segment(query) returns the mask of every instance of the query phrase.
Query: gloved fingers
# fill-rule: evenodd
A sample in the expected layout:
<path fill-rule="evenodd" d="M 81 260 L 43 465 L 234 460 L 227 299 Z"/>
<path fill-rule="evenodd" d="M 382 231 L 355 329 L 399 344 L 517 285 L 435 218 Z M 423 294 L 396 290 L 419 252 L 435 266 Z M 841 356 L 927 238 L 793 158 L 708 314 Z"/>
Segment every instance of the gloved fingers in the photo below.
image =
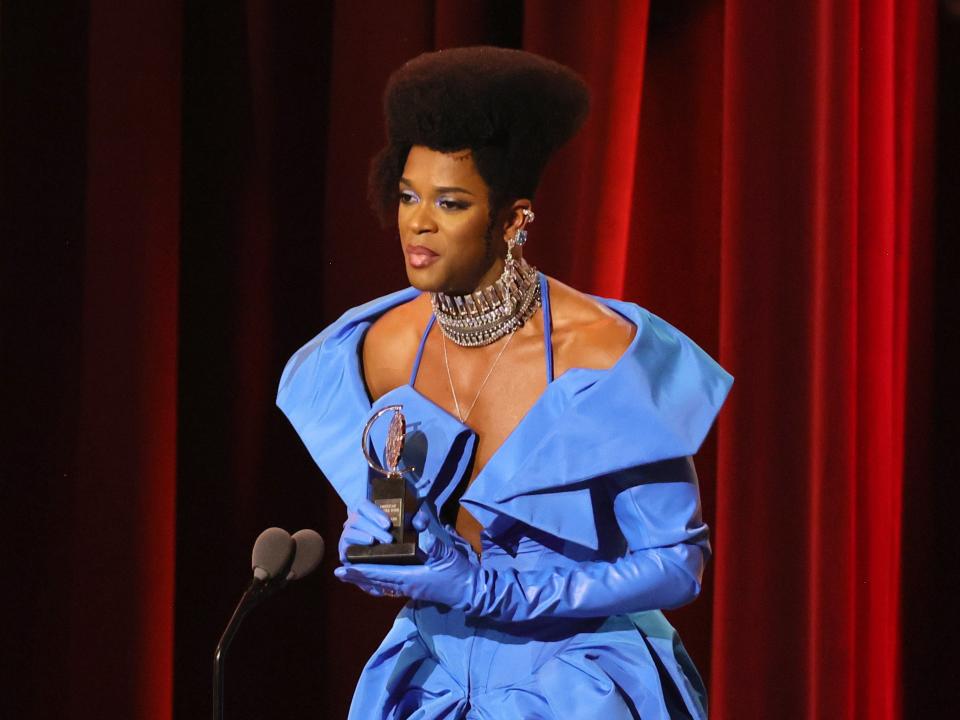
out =
<path fill-rule="evenodd" d="M 418 571 L 419 568 L 412 566 L 405 568 L 398 568 L 393 566 L 363 563 L 365 564 L 344 566 L 335 569 L 334 573 L 339 579 L 357 584 L 365 582 L 392 587 L 398 587 L 402 585 L 406 576 Z"/>
<path fill-rule="evenodd" d="M 447 529 L 441 525 L 437 518 L 435 510 L 429 501 L 424 501 L 414 516 L 412 523 L 419 533 L 419 546 L 428 556 L 428 562 L 437 561 L 456 551 L 456 544 Z"/>
<path fill-rule="evenodd" d="M 353 527 L 345 529 L 341 536 L 341 545 L 370 545 L 375 542 L 375 538 L 365 531 Z"/>
<path fill-rule="evenodd" d="M 412 519 L 412 523 L 415 529 L 421 534 L 421 538 L 425 538 L 429 539 L 429 544 L 435 544 L 436 540 L 446 541 L 448 534 L 438 521 L 435 509 L 429 500 L 424 500 L 420 506 Z M 427 546 L 421 543 L 421 547 L 427 551 Z"/>
<path fill-rule="evenodd" d="M 403 594 L 397 589 L 371 583 L 352 583 L 364 592 L 375 597 L 398 597 Z"/>
<path fill-rule="evenodd" d="M 357 505 L 356 512 L 360 515 L 383 529 L 389 529 L 391 525 L 391 521 L 384 511 L 375 503 L 368 499 L 364 499 Z"/>
<path fill-rule="evenodd" d="M 344 531 L 339 540 L 338 547 L 338 551 L 341 562 L 349 562 L 346 554 L 349 547 L 355 545 L 372 545 L 375 539 L 366 532 L 349 529 Z"/>
<path fill-rule="evenodd" d="M 338 550 L 341 562 L 347 562 L 346 553 L 349 546 L 354 545 L 363 545 L 368 546 L 373 544 L 379 538 L 374 538 L 370 533 L 358 528 L 352 527 L 347 527 L 341 535 L 338 545 Z M 392 542 L 392 535 L 389 541 Z"/>
<path fill-rule="evenodd" d="M 413 527 L 419 532 L 426 530 L 430 523 L 429 514 L 424 511 L 423 506 L 421 507 L 414 516 L 412 522 Z"/>
<path fill-rule="evenodd" d="M 334 573 L 341 582 L 346 582 L 355 585 L 369 595 L 376 597 L 399 597 L 403 594 L 398 586 L 371 582 L 355 574 L 348 574 L 338 573 L 335 569 Z"/>
<path fill-rule="evenodd" d="M 386 596 L 397 597 L 405 594 L 402 584 L 394 579 L 390 580 L 378 578 L 376 572 L 369 572 L 371 565 L 365 565 L 362 570 L 356 566 L 343 566 L 335 569 L 334 574 L 339 580 L 356 585 L 369 594 L 376 596 Z"/>
<path fill-rule="evenodd" d="M 429 528 L 434 529 L 441 527 L 437 517 L 436 511 L 432 503 L 428 500 L 424 500 L 419 507 L 412 520 L 412 524 L 419 532 Z"/>
<path fill-rule="evenodd" d="M 393 535 L 381 526 L 363 516 L 357 515 L 352 515 L 345 527 L 344 533 L 352 531 L 359 531 L 366 534 L 382 543 L 389 543 L 393 542 Z M 371 543 L 362 543 L 366 545 Z"/>

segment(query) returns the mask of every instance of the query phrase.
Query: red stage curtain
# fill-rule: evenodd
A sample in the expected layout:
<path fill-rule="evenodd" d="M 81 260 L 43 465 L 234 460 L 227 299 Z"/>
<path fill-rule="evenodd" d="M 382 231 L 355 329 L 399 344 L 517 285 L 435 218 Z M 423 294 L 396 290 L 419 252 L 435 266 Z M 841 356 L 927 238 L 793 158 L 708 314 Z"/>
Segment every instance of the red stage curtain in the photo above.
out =
<path fill-rule="evenodd" d="M 181 9 L 178 2 L 3 3 L 2 31 L 3 253 L 3 497 L 5 548 L 15 559 L 2 565 L 8 581 L 5 606 L 3 718 L 171 717 L 173 704 L 174 578 L 176 469 L 179 239 L 180 235 Z"/>
<path fill-rule="evenodd" d="M 629 0 L 594 3 L 584 2 L 566 3 L 561 13 L 556 4 L 543 0 L 528 0 L 525 4 L 523 48 L 561 61 L 580 72 L 591 88 L 591 112 L 583 129 L 569 146 L 551 162 L 552 174 L 549 186 L 543 187 L 542 223 L 531 229 L 540 242 L 531 256 L 550 258 L 545 269 L 577 287 L 610 297 L 624 297 L 627 253 L 631 240 L 631 214 L 640 123 L 649 1 Z"/>
<path fill-rule="evenodd" d="M 70 626 L 64 646 L 72 662 L 91 671 L 69 673 L 66 716 L 79 717 L 96 708 L 104 715 L 131 717 L 169 717 L 172 712 L 177 403 L 178 291 L 180 191 L 180 3 L 113 2 L 91 4 L 88 31 L 85 232 L 84 244 L 79 403 L 78 473 L 69 496 L 73 519 L 67 530 L 72 543 L 68 561 L 72 572 Z"/>
<path fill-rule="evenodd" d="M 925 361 L 926 346 L 912 334 L 911 313 L 926 309 L 926 278 L 912 275 L 913 268 L 927 268 L 931 244 L 928 207 L 932 176 L 932 43 L 935 16 L 931 4 L 900 0 L 878 2 L 754 3 L 729 0 L 725 4 L 720 335 L 722 362 L 739 378 L 719 431 L 712 691 L 713 718 L 770 717 L 893 718 L 899 716 L 901 511 L 904 489 L 904 422 L 912 360 Z"/>

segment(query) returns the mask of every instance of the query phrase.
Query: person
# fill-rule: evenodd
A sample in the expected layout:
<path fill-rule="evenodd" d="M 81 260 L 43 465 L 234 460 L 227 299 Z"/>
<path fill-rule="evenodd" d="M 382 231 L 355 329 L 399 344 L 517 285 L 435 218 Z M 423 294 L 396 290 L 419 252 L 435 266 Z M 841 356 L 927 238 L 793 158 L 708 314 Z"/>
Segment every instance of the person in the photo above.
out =
<path fill-rule="evenodd" d="M 371 594 L 411 598 L 359 678 L 349 718 L 705 718 L 705 687 L 673 628 L 659 611 L 688 603 L 698 595 L 710 549 L 692 460 L 733 382 L 729 375 L 682 333 L 633 303 L 588 296 L 534 270 L 523 257 L 523 245 L 532 231 L 534 193 L 549 155 L 574 134 L 586 116 L 589 95 L 582 80 L 570 69 L 529 52 L 478 46 L 423 54 L 393 73 L 385 91 L 388 144 L 374 159 L 370 177 L 371 198 L 380 215 L 396 218 L 410 287 L 350 310 L 292 356 L 281 378 L 278 403 L 348 508 L 336 576 Z M 412 566 L 349 563 L 347 547 L 391 542 L 390 520 L 367 496 L 368 472 L 358 441 L 368 419 L 389 405 L 401 405 L 408 424 L 403 461 L 421 504 L 414 520 L 426 561 Z"/>

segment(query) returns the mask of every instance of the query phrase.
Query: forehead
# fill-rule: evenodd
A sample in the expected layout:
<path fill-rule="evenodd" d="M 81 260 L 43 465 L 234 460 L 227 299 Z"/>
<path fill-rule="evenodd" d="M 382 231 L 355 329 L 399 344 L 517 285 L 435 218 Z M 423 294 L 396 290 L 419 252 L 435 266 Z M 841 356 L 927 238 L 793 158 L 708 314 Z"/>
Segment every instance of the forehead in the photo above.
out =
<path fill-rule="evenodd" d="M 469 149 L 445 153 L 422 146 L 416 145 L 410 149 L 403 171 L 403 178 L 416 185 L 439 187 L 462 187 L 478 194 L 486 191 L 486 184 L 478 172 L 471 153 Z"/>

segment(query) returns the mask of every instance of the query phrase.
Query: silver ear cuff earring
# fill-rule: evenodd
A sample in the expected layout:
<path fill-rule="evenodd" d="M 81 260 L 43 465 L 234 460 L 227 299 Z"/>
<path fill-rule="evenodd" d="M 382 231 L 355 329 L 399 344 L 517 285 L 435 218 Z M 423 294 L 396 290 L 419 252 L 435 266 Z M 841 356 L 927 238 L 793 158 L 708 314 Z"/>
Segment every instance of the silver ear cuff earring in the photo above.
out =
<path fill-rule="evenodd" d="M 523 226 L 516 230 L 514 234 L 507 242 L 506 266 L 512 268 L 514 264 L 514 260 L 512 252 L 514 247 L 521 247 L 526 244 L 528 237 L 528 232 L 525 228 L 525 225 L 531 223 L 535 220 L 535 213 L 531 210 L 525 208 L 521 210 L 524 217 Z"/>

